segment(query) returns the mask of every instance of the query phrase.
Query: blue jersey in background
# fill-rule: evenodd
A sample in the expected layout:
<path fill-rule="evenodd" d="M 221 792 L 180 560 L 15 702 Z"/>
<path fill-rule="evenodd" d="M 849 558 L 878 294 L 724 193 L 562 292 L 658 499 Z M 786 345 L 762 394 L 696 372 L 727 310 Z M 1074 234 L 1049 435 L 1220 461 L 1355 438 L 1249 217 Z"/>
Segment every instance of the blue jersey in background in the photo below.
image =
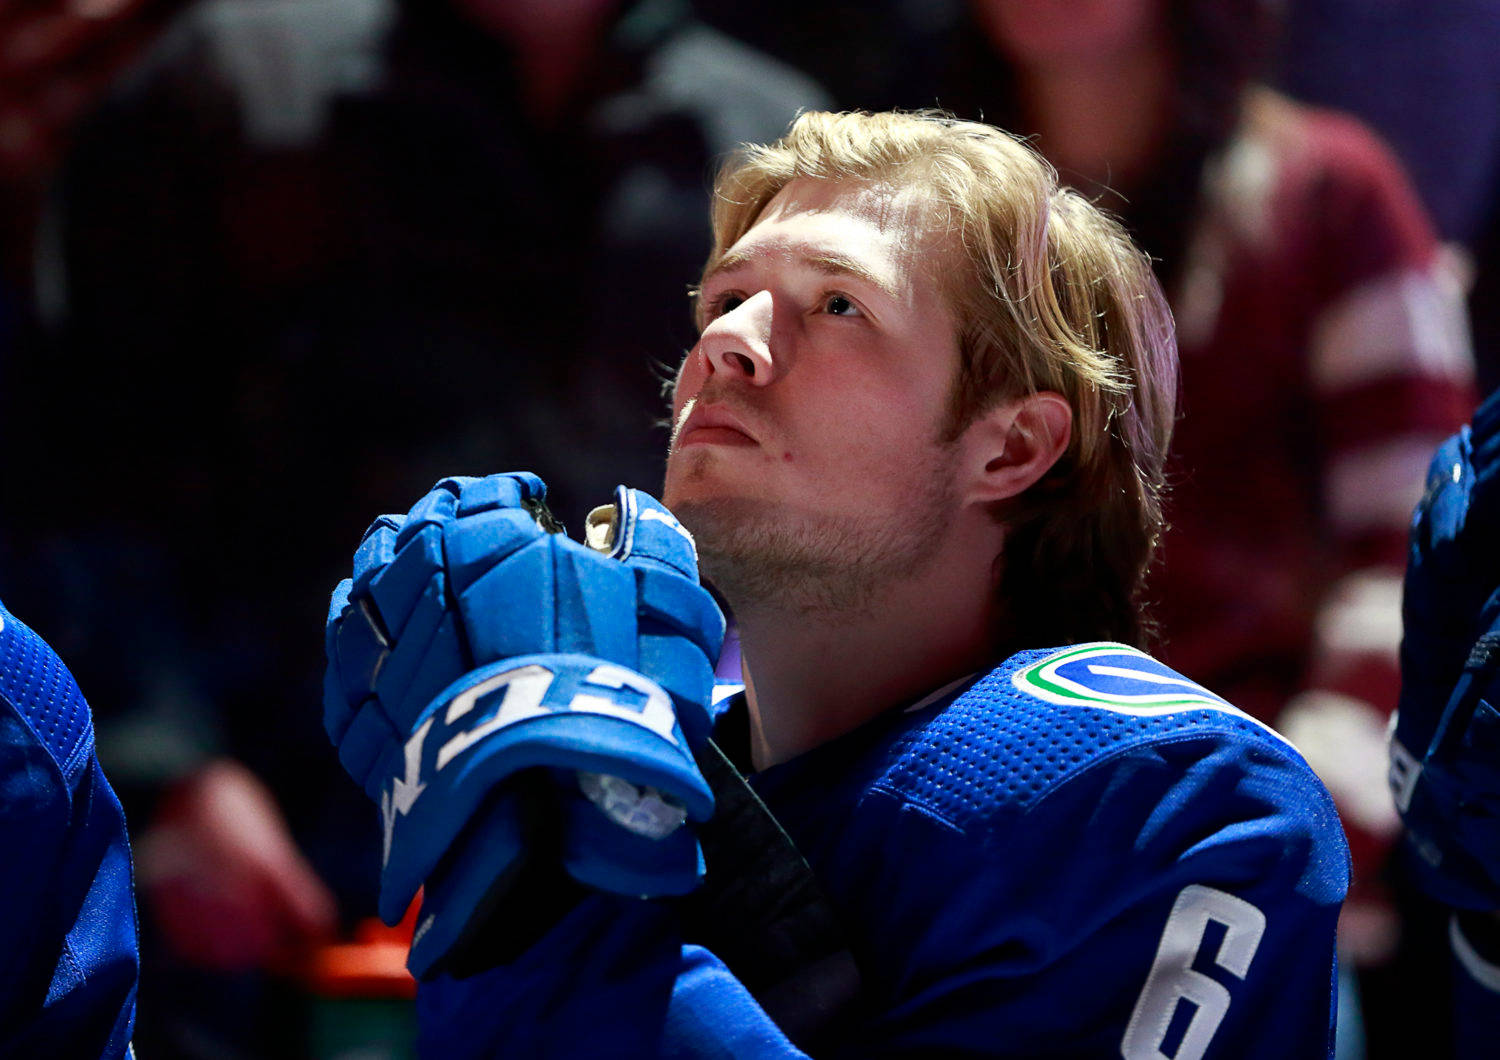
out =
<path fill-rule="evenodd" d="M 0 876 L 0 1057 L 129 1057 L 139 965 L 130 855 L 123 814 L 95 756 L 91 713 L 69 671 L 41 639 L 0 605 L 0 845 L 5 861 Z"/>

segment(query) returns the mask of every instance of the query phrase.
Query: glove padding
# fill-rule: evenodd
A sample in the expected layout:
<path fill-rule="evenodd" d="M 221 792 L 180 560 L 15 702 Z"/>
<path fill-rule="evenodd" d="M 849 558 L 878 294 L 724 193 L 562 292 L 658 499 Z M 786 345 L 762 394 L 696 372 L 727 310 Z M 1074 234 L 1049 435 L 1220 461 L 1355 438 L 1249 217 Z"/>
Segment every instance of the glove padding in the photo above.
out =
<path fill-rule="evenodd" d="M 545 486 L 533 475 L 444 480 L 404 517 L 377 519 L 356 554 L 354 576 L 335 591 L 329 618 L 325 721 L 346 768 L 381 805 L 386 837 L 379 912 L 394 923 L 424 880 L 429 885 L 410 965 L 420 976 L 433 968 L 521 854 L 529 831 L 527 800 L 487 797 L 523 769 L 551 768 L 563 808 L 562 863 L 590 886 L 636 894 L 682 893 L 701 876 L 701 854 L 683 819 L 704 820 L 712 811 L 712 798 L 692 760 L 689 744 L 706 736 L 713 663 L 723 637 L 723 617 L 698 583 L 692 540 L 665 509 L 644 494 L 620 488 L 612 520 L 599 517 L 595 535 L 612 547 L 609 556 L 567 539 L 544 510 Z M 471 827 L 463 853 L 444 858 L 483 805 L 483 842 Z"/>
<path fill-rule="evenodd" d="M 1391 788 L 1406 826 L 1406 839 L 1419 882 L 1437 899 L 1466 908 L 1500 908 L 1500 717 L 1493 706 L 1500 700 L 1500 548 L 1500 397 L 1498 393 L 1478 409 L 1473 422 L 1440 446 L 1430 465 L 1425 495 L 1414 513 L 1403 601 L 1402 690 L 1391 742 Z"/>

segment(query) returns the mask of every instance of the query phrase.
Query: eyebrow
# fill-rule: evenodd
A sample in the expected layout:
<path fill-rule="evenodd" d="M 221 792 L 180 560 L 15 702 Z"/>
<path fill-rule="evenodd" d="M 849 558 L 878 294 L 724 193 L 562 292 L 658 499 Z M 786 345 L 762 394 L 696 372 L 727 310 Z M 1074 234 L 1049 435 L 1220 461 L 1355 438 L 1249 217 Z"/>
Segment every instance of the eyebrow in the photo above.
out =
<path fill-rule="evenodd" d="M 899 294 L 888 280 L 878 275 L 857 259 L 836 253 L 822 252 L 815 254 L 797 255 L 796 262 L 823 274 L 852 277 L 874 288 L 893 300 L 899 300 Z M 713 268 L 703 278 L 704 285 L 722 274 L 733 273 L 754 263 L 755 254 L 732 251 L 725 254 Z"/>

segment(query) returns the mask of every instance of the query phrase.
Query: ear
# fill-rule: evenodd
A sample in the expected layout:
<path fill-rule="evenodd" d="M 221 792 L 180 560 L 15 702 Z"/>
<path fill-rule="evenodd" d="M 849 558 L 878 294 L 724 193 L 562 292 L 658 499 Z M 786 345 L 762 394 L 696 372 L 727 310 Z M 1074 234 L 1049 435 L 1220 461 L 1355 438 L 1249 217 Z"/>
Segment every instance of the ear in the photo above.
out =
<path fill-rule="evenodd" d="M 1016 497 L 1041 478 L 1065 452 L 1071 437 L 1072 411 L 1065 398 L 1052 391 L 1031 394 L 998 406 L 979 416 L 959 438 L 963 495 L 969 503 L 987 503 Z"/>

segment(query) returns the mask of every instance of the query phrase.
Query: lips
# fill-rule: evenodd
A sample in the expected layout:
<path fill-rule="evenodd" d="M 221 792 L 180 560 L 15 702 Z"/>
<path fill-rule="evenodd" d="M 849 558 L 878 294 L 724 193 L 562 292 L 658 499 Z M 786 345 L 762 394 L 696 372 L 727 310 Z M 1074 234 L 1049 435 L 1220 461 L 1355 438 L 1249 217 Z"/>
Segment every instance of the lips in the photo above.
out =
<path fill-rule="evenodd" d="M 680 449 L 690 445 L 708 444 L 734 446 L 754 446 L 759 444 L 741 420 L 723 405 L 695 403 L 677 433 L 673 448 Z"/>

